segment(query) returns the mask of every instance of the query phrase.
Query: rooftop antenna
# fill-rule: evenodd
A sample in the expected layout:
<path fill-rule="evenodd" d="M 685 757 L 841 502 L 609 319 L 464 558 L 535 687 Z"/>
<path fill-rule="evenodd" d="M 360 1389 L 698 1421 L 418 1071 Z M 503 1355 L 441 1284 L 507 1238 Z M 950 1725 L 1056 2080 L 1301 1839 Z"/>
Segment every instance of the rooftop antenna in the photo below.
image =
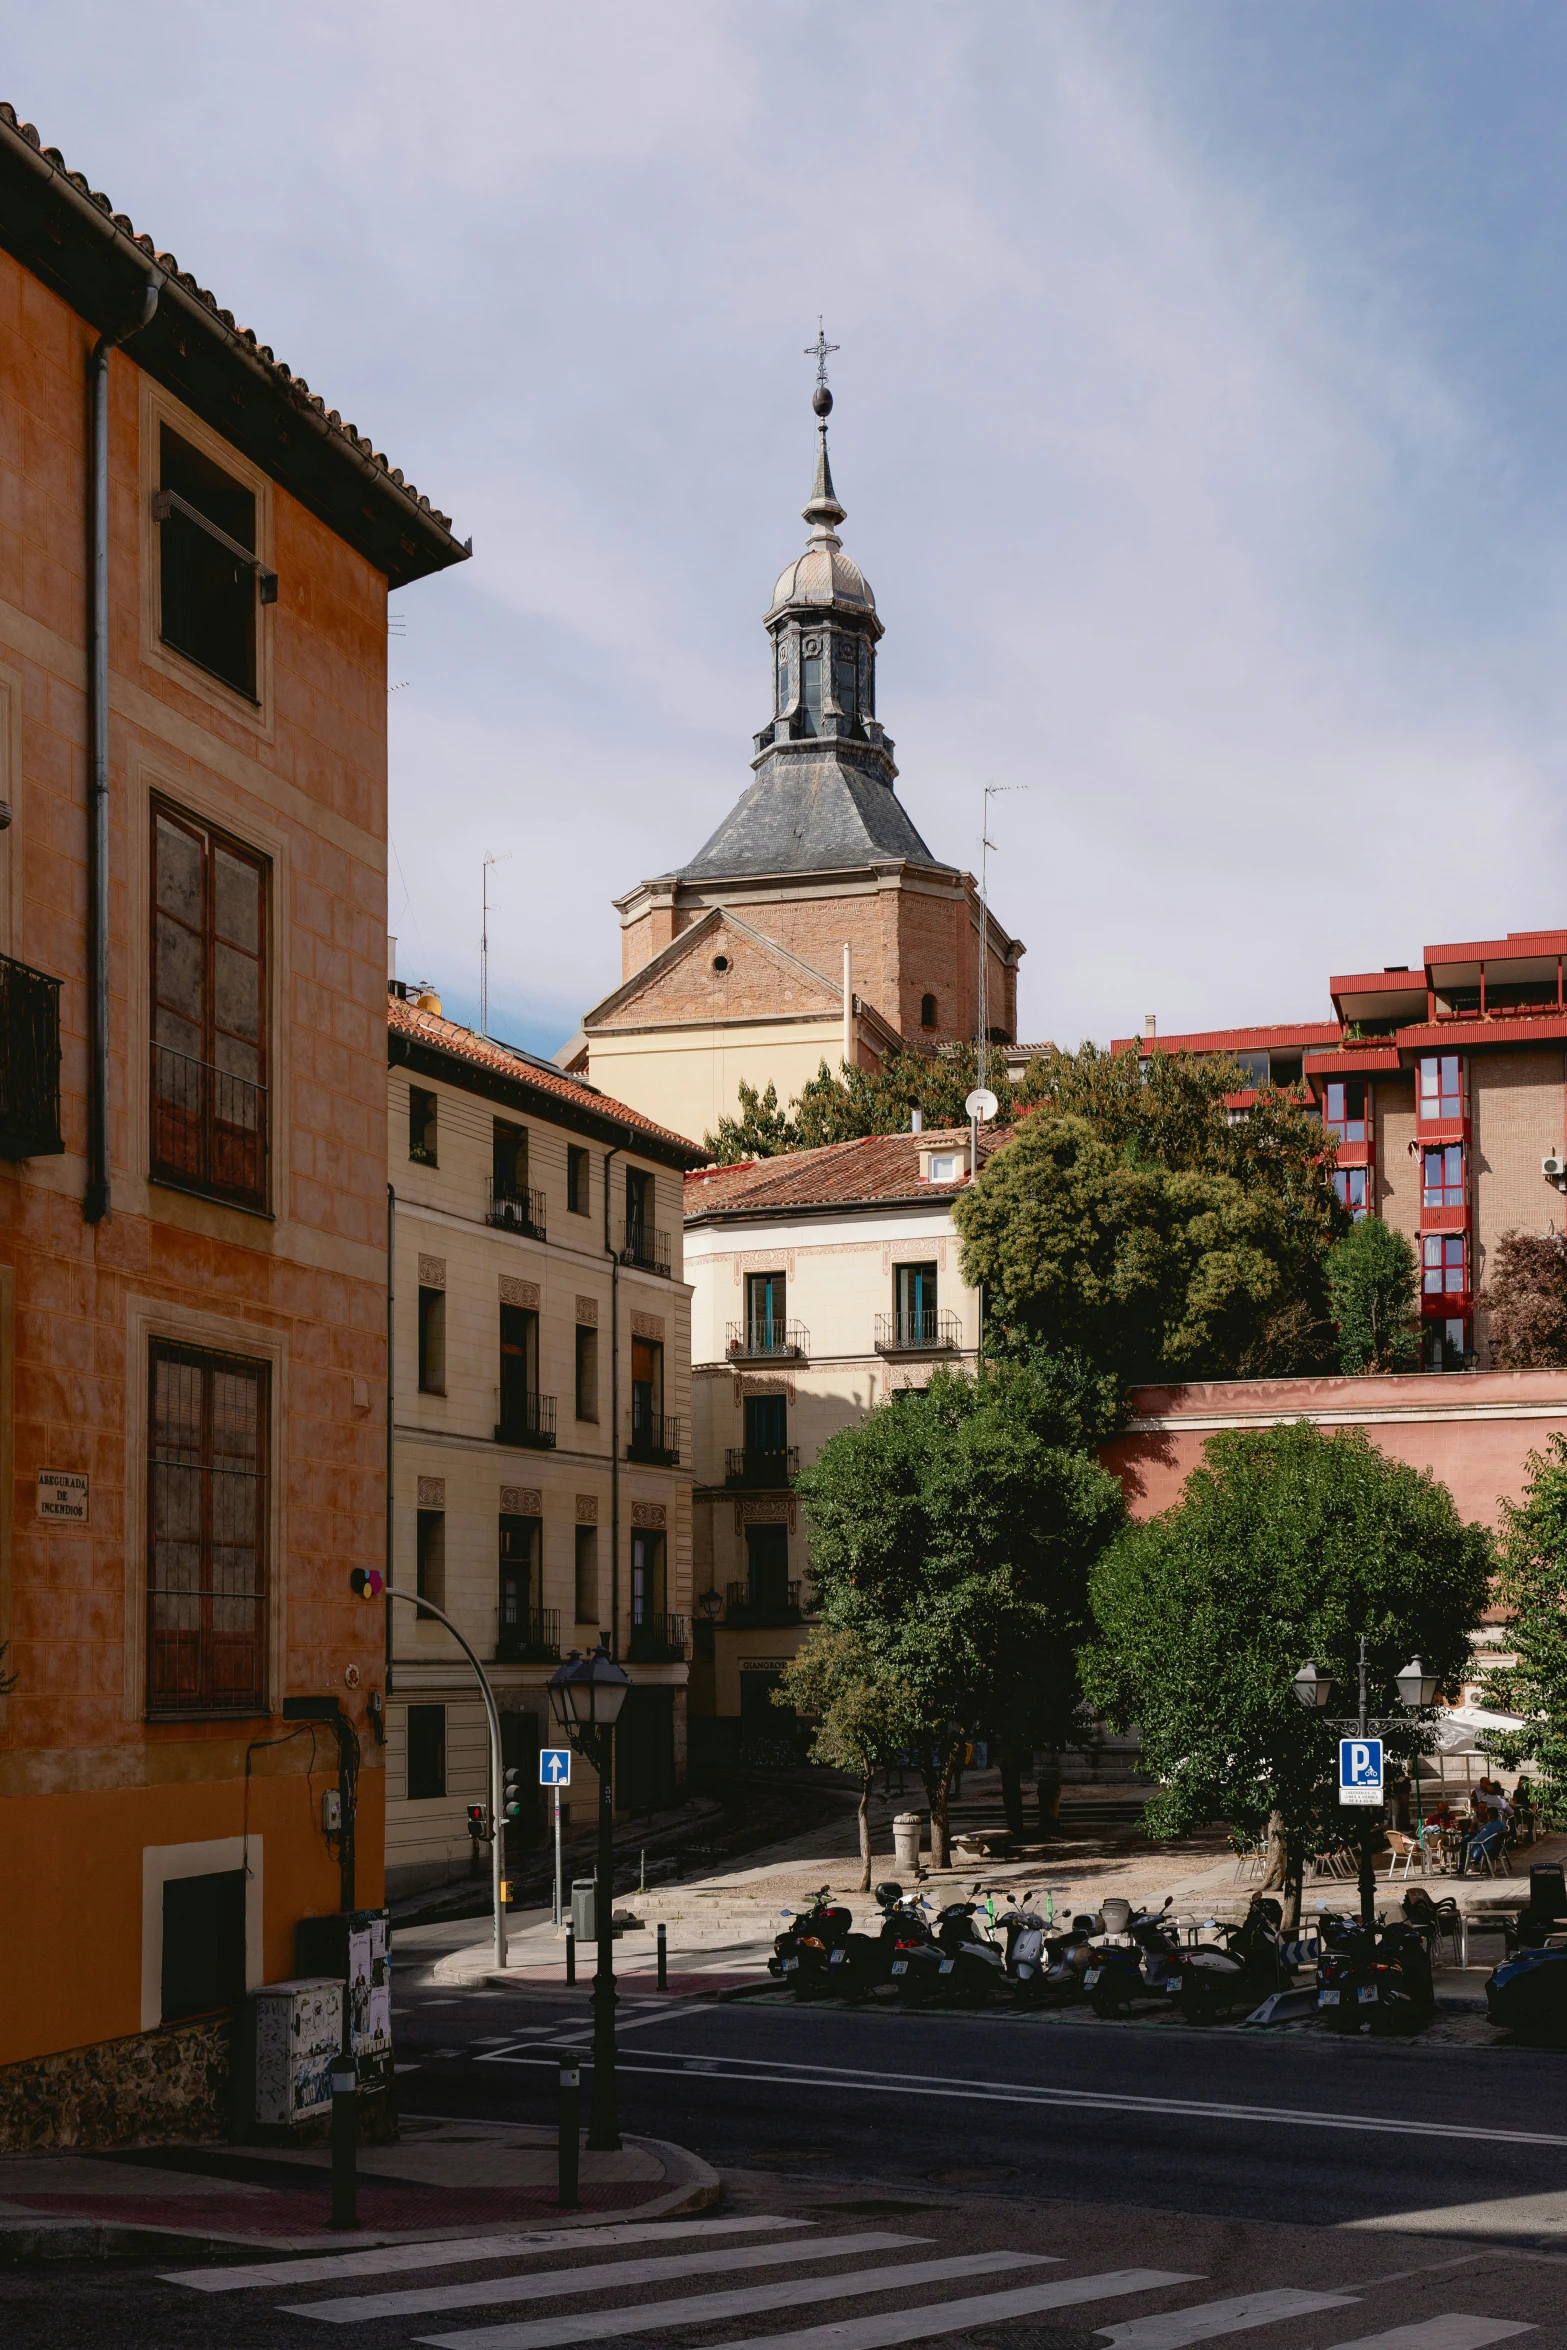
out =
<path fill-rule="evenodd" d="M 488 1035 L 488 946 L 487 927 L 488 905 L 488 871 L 501 861 L 508 861 L 513 853 L 508 851 L 498 854 L 488 851 L 483 859 L 481 943 L 480 998 L 479 1034 Z"/>
<path fill-rule="evenodd" d="M 988 841 L 989 799 L 1008 793 L 1028 791 L 1028 785 L 999 786 L 985 785 L 982 792 L 981 869 L 979 892 L 980 921 L 979 929 L 977 1004 L 977 1087 L 984 1090 L 987 1086 L 989 1037 L 988 997 L 988 854 L 994 845 Z"/>

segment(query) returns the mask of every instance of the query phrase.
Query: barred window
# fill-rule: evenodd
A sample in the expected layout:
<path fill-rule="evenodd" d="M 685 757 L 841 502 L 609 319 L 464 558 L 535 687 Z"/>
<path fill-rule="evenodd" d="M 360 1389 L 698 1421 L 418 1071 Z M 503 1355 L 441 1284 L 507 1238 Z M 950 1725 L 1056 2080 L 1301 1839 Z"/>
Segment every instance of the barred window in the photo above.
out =
<path fill-rule="evenodd" d="M 148 1502 L 147 1709 L 150 1716 L 259 1712 L 264 1706 L 265 1657 L 268 1368 L 260 1364 L 161 1343 L 151 1347 Z"/>

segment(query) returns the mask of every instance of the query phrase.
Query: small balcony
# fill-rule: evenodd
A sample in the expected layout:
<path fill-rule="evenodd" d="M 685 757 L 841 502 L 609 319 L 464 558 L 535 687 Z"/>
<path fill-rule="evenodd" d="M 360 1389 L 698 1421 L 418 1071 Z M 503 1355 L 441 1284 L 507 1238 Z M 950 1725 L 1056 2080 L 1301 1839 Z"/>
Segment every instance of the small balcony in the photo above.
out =
<path fill-rule="evenodd" d="M 915 1354 L 928 1355 L 959 1352 L 962 1344 L 960 1319 L 956 1313 L 944 1309 L 903 1314 L 881 1314 L 876 1317 L 875 1350 L 884 1357 Z"/>
<path fill-rule="evenodd" d="M 679 1419 L 633 1407 L 631 1435 L 626 1454 L 627 1460 L 663 1466 L 678 1466 L 680 1459 L 681 1428 Z"/>
<path fill-rule="evenodd" d="M 152 1044 L 152 1130 L 150 1171 L 154 1180 L 264 1212 L 267 1202 L 268 1088 L 163 1044 Z"/>
<path fill-rule="evenodd" d="M 725 1622 L 733 1628 L 781 1628 L 801 1623 L 805 1611 L 802 1605 L 802 1583 L 791 1579 L 772 1590 L 742 1581 L 730 1582 L 726 1588 Z"/>
<path fill-rule="evenodd" d="M 803 1324 L 765 1319 L 728 1323 L 726 1354 L 731 1361 L 803 1359 L 809 1352 L 809 1334 Z"/>
<path fill-rule="evenodd" d="M 497 1644 L 497 1661 L 503 1663 L 560 1663 L 559 1610 L 533 1610 L 514 1624 L 501 1623 Z"/>
<path fill-rule="evenodd" d="M 787 1488 L 799 1471 L 799 1447 L 765 1448 L 751 1447 L 727 1448 L 725 1456 L 725 1484 L 729 1488 L 759 1490 Z"/>
<path fill-rule="evenodd" d="M 684 1662 L 687 1657 L 689 1625 L 684 1616 L 661 1614 L 646 1617 L 641 1623 L 633 1623 L 630 1628 L 628 1657 L 630 1662 L 647 1664 Z"/>
<path fill-rule="evenodd" d="M 509 1398 L 503 1398 L 501 1419 L 494 1429 L 497 1444 L 538 1449 L 553 1449 L 556 1445 L 556 1398 L 533 1391 Z"/>
<path fill-rule="evenodd" d="M 540 1241 L 546 1241 L 546 1196 L 541 1188 L 508 1189 L 491 1182 L 485 1220 L 492 1226 Z"/>
<path fill-rule="evenodd" d="M 61 1153 L 63 1146 L 59 1120 L 60 1020 L 60 980 L 0 955 L 0 1159 L 15 1160 Z"/>
<path fill-rule="evenodd" d="M 637 1221 L 630 1221 L 622 1228 L 621 1245 L 618 1253 L 621 1263 L 669 1277 L 672 1271 L 673 1257 L 670 1235 Z"/>

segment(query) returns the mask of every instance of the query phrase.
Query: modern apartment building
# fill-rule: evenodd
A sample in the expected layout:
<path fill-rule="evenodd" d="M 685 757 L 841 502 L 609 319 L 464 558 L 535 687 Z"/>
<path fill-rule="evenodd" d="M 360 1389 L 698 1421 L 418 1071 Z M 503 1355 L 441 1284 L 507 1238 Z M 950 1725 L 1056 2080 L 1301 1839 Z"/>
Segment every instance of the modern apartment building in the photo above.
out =
<path fill-rule="evenodd" d="M 969 1131 L 883 1135 L 765 1160 L 701 1169 L 685 1185 L 686 1267 L 692 1290 L 696 1654 L 691 1673 L 692 1756 L 719 1768 L 744 1745 L 758 1755 L 778 1744 L 781 1724 L 770 1695 L 810 1624 L 809 1548 L 792 1486 L 828 1438 L 901 1388 L 925 1384 L 938 1363 L 973 1368 L 980 1344 L 980 1296 L 963 1282 L 951 1206 L 969 1182 Z M 981 1160 L 1006 1138 L 999 1130 L 980 1135 Z"/>
<path fill-rule="evenodd" d="M 1304 1086 L 1321 1111 L 1325 1132 L 1336 1140 L 1339 1196 L 1355 1215 L 1374 1213 L 1408 1235 L 1420 1259 L 1426 1369 L 1487 1368 L 1486 1317 L 1478 1302 L 1497 1241 L 1507 1232 L 1566 1228 L 1567 1004 L 1562 987 L 1567 930 L 1426 946 L 1421 963 L 1333 977 L 1328 983 L 1334 1018 L 1324 1021 L 1163 1036 L 1118 1040 L 1115 1051 L 1187 1051 L 1236 1057 L 1253 1082 Z M 1253 1093 L 1232 1096 L 1232 1112 L 1243 1116 Z"/>
<path fill-rule="evenodd" d="M 634 1682 L 617 1728 L 616 1803 L 632 1813 L 668 1806 L 684 1776 L 691 1575 L 690 1294 L 683 1272 L 682 1181 L 700 1155 L 685 1141 L 553 1066 L 444 1018 L 437 996 L 392 985 L 388 1019 L 395 1346 L 392 1581 L 449 1614 L 482 1660 L 498 1696 L 506 1763 L 520 1765 L 529 1802 L 537 1800 L 537 1751 L 553 1741 L 546 1682 L 567 1653 L 607 1644 Z M 473 1672 L 442 1623 L 401 1603 L 387 1608 L 387 1879 L 394 1894 L 441 1882 L 476 1863 L 465 1808 L 489 1802 L 487 1721 Z M 596 1815 L 597 1782 L 578 1760 L 568 1808 L 586 1824 Z M 523 1851 L 543 1823 L 530 1816 L 512 1838 Z"/>
<path fill-rule="evenodd" d="M 385 1429 L 385 849 L 387 592 L 464 559 L 449 524 L 370 443 L 0 105 L 0 1480 L 0 1636 L 8 1693 L 0 1702 L 0 2143 L 210 2126 L 223 2091 L 230 2017 L 248 1985 L 293 1974 L 298 1918 L 380 1899 L 382 1880 L 381 1632 L 350 1592 L 350 1569 L 382 1560 Z"/>

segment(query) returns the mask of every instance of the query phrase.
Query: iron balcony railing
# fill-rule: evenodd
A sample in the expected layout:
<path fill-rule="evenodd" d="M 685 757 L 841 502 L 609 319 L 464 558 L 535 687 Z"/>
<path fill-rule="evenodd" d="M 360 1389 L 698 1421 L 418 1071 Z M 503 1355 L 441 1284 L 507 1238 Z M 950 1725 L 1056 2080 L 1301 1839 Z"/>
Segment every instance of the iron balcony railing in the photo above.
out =
<path fill-rule="evenodd" d="M 801 1583 L 797 1580 L 789 1580 L 773 1593 L 744 1581 L 730 1582 L 726 1589 L 726 1621 L 735 1628 L 781 1627 L 799 1622 L 802 1616 Z"/>
<path fill-rule="evenodd" d="M 539 1188 L 501 1186 L 492 1181 L 490 1185 L 486 1220 L 490 1225 L 541 1241 L 546 1240 L 546 1194 Z"/>
<path fill-rule="evenodd" d="M 60 980 L 0 955 L 0 1159 L 15 1160 L 60 1153 L 64 1147 L 60 1127 Z"/>
<path fill-rule="evenodd" d="M 955 1352 L 961 1349 L 961 1323 L 956 1313 L 944 1309 L 919 1312 L 882 1314 L 876 1317 L 875 1347 L 879 1354 Z"/>
<path fill-rule="evenodd" d="M 802 1323 L 756 1318 L 743 1322 L 728 1323 L 727 1352 L 731 1358 L 744 1359 L 802 1358 L 809 1352 L 809 1333 Z"/>
<path fill-rule="evenodd" d="M 776 1448 L 747 1447 L 726 1449 L 726 1485 L 731 1487 L 772 1488 L 787 1486 L 799 1471 L 799 1448 L 795 1446 Z"/>
<path fill-rule="evenodd" d="M 631 1624 L 629 1639 L 629 1661 L 636 1663 L 668 1663 L 685 1661 L 687 1653 L 689 1627 L 687 1618 L 677 1615 L 657 1614 Z"/>
<path fill-rule="evenodd" d="M 681 1425 L 679 1419 L 639 1408 L 634 1399 L 631 1433 L 626 1456 L 629 1460 L 668 1466 L 678 1465 L 680 1458 Z"/>
<path fill-rule="evenodd" d="M 498 1629 L 497 1660 L 504 1663 L 541 1662 L 559 1663 L 560 1657 L 559 1610 L 536 1609 L 510 1623 L 503 1621 Z"/>
<path fill-rule="evenodd" d="M 669 1234 L 635 1220 L 629 1220 L 623 1227 L 619 1256 L 622 1263 L 667 1276 L 672 1273 L 673 1253 Z"/>
<path fill-rule="evenodd" d="M 495 1429 L 495 1441 L 502 1444 L 552 1450 L 556 1444 L 556 1400 L 554 1396 L 528 1392 L 523 1394 L 502 1399 L 502 1417 Z"/>
<path fill-rule="evenodd" d="M 264 1209 L 267 1203 L 268 1089 L 164 1044 L 152 1044 L 152 1128 L 151 1173 L 156 1180 L 199 1191 L 250 1207 Z"/>

